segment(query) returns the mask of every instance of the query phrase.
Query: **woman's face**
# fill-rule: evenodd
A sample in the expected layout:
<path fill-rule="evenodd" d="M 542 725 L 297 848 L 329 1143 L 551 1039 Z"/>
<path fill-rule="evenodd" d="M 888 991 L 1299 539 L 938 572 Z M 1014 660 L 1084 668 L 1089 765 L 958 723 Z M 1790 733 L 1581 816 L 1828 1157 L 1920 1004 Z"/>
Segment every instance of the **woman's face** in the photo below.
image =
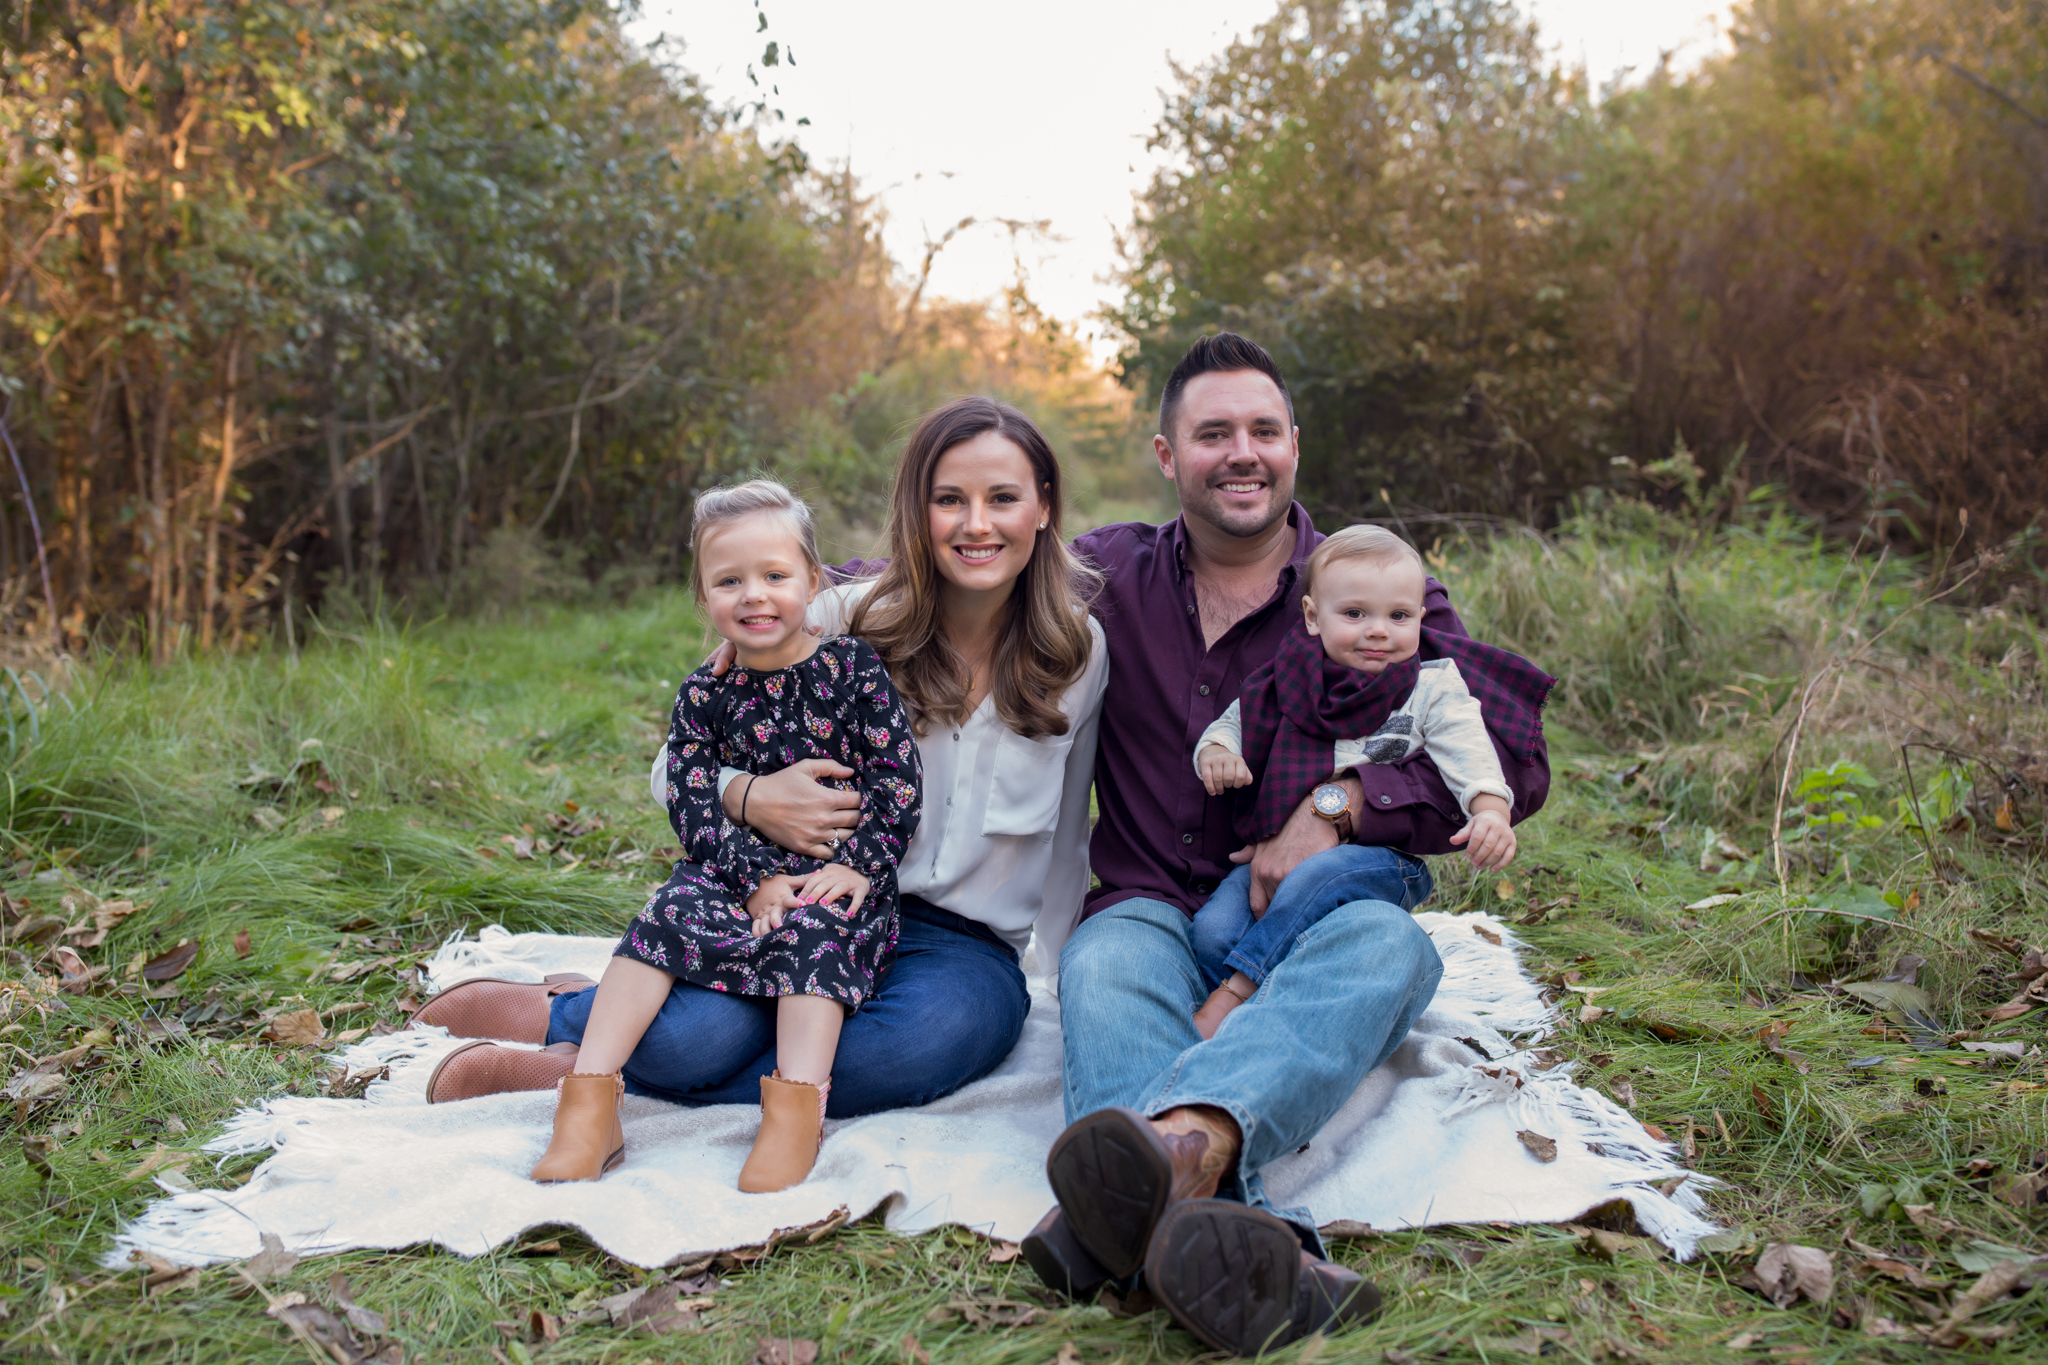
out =
<path fill-rule="evenodd" d="M 1049 510 L 1044 491 L 1036 484 L 1030 460 L 1017 444 L 996 432 L 988 432 L 948 449 L 937 461 L 927 502 L 928 526 L 939 573 L 949 585 L 972 592 L 1008 591 L 1031 558 L 1037 532 L 1048 522 Z"/>

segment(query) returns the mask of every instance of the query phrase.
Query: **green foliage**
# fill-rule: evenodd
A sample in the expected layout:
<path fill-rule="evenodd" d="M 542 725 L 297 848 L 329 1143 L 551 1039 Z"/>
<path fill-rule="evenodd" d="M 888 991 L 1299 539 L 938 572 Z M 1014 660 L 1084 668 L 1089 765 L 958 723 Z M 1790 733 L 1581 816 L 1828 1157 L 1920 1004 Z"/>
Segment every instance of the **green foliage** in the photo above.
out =
<path fill-rule="evenodd" d="M 1183 73 L 1152 140 L 1170 155 L 1130 233 L 1134 256 L 1123 309 L 1129 375 L 1154 393 L 1191 336 L 1222 326 L 1243 330 L 1271 346 L 1296 385 L 1305 495 L 1337 515 L 1391 520 L 1389 506 L 1552 525 L 1588 487 L 1627 492 L 1711 518 L 1728 515 L 1761 483 L 1829 529 L 1929 550 L 2030 548 L 2048 487 L 2043 254 L 2037 166 L 2048 99 L 2048 33 L 2035 9 L 1987 0 L 1759 0 L 1734 7 L 1730 49 L 1683 78 L 1662 69 L 1596 97 L 1582 73 L 1552 69 L 1529 25 L 1498 0 L 1288 0 L 1274 17 L 1212 62 Z"/>

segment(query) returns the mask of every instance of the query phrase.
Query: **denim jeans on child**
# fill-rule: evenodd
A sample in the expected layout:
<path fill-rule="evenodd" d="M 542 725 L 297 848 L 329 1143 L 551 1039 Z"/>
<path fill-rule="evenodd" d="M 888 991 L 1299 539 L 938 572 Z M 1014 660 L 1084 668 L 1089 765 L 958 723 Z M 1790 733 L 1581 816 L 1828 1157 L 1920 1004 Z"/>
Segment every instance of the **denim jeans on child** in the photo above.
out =
<path fill-rule="evenodd" d="M 1258 985 L 1285 958 L 1300 935 L 1337 907 L 1355 901 L 1379 901 L 1411 911 L 1430 895 L 1434 885 L 1424 862 L 1387 848 L 1342 844 L 1303 861 L 1282 882 L 1263 917 L 1255 920 L 1250 909 L 1250 865 L 1240 866 L 1226 879 L 1193 919 L 1191 940 L 1206 987 L 1212 991 L 1238 970 Z"/>

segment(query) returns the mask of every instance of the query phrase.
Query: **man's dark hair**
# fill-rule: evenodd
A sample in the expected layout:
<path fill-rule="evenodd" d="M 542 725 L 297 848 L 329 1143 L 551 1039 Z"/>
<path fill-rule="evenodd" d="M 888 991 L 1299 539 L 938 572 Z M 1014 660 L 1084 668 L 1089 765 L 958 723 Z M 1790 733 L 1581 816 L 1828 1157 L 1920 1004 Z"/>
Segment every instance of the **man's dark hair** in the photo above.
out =
<path fill-rule="evenodd" d="M 1294 419 L 1291 396 L 1277 363 L 1264 348 L 1247 338 L 1231 332 L 1219 332 L 1201 337 L 1178 362 L 1168 377 L 1160 400 L 1159 431 L 1171 445 L 1174 439 L 1173 425 L 1182 395 L 1188 383 L 1202 374 L 1251 370 L 1264 374 L 1279 388 L 1291 427 Z"/>

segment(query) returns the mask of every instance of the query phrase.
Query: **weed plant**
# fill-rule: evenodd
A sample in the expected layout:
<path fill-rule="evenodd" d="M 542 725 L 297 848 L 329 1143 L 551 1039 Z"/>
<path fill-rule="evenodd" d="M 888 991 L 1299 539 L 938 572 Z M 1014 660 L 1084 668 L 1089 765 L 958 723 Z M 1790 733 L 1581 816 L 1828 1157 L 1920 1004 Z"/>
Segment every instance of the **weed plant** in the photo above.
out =
<path fill-rule="evenodd" d="M 2039 753 L 2041 645 L 2031 622 L 1926 604 L 1910 566 L 1858 564 L 1778 525 L 1703 537 L 1653 521 L 1437 553 L 1473 628 L 1526 651 L 1565 678 L 1552 715 L 1554 793 L 1505 876 L 1438 859 L 1438 909 L 1488 908 L 1518 923 L 1530 968 L 1555 986 L 1564 1023 L 1553 1043 L 1582 1082 L 1625 1097 L 1724 1186 L 1709 1202 L 1731 1234 L 1687 1265 L 1634 1241 L 1609 1260 L 1564 1226 L 1456 1226 L 1339 1241 L 1333 1250 L 1387 1292 L 1387 1312 L 1369 1328 L 1278 1352 L 1281 1361 L 1699 1360 L 1929 1360 L 1950 1355 L 1922 1338 L 1990 1256 L 2048 1250 L 2039 1205 L 2007 1182 L 2038 1169 L 2048 1141 L 2039 1013 L 1991 1024 L 2017 962 L 1968 930 L 2048 946 L 2040 799 L 2021 755 Z M 193 1156 L 221 1119 L 247 1104 L 332 1083 L 318 1050 L 264 1044 L 266 1019 L 314 1007 L 333 1031 L 401 1022 L 410 966 L 448 935 L 485 925 L 611 933 L 636 909 L 673 836 L 646 794 L 646 771 L 675 685 L 706 647 L 686 596 L 665 591 L 620 608 L 532 610 L 491 620 L 331 630 L 251 658 L 85 666 L 6 761 L 9 930 L 0 1036 L 13 1072 L 72 1047 L 94 1048 L 60 1093 L 10 1108 L 0 1160 L 0 1357 L 95 1362 L 303 1362 L 309 1354 L 229 1266 L 169 1279 L 99 1268 L 110 1234 L 172 1180 L 219 1188 L 243 1181 L 258 1159 Z M 556 1229 L 471 1260 L 429 1247 L 308 1259 L 267 1289 L 328 1303 L 337 1271 L 412 1361 L 753 1362 L 762 1336 L 817 1341 L 821 1359 L 873 1362 L 1179 1361 L 1201 1352 L 1167 1317 L 1058 1302 L 985 1240 L 960 1230 L 898 1237 L 870 1221 L 718 1271 L 727 1282 L 692 1329 L 654 1337 L 588 1321 L 547 1342 L 532 1313 L 568 1321 L 603 1297 L 659 1279 Z M 1799 696 L 1817 669 L 1896 623 L 1875 666 L 1838 669 L 1839 689 L 1810 709 L 1793 776 L 1852 762 L 1861 779 L 1809 787 L 1789 808 L 1782 880 L 1767 841 Z M 1742 1284 L 1761 1247 L 1790 1240 L 1836 1255 L 1833 1301 L 1781 1310 Z M 23 926 L 91 917 L 83 893 L 139 906 L 80 958 L 108 972 L 77 994 L 49 989 L 54 958 Z M 2037 1293 L 1995 1303 L 1970 1321 L 1972 1359 L 2037 1360 L 2046 1315 Z M 1915 1023 L 1874 1013 L 1833 983 L 1877 978 L 1911 955 L 1935 1017 Z M 1909 798 L 1895 743 L 1934 742 L 1928 772 L 1963 772 L 1945 810 Z M 168 983 L 130 979 L 128 968 L 183 941 L 199 945 L 192 967 Z M 1957 1049 L 1964 1041 L 2021 1042 L 2024 1059 Z"/>

